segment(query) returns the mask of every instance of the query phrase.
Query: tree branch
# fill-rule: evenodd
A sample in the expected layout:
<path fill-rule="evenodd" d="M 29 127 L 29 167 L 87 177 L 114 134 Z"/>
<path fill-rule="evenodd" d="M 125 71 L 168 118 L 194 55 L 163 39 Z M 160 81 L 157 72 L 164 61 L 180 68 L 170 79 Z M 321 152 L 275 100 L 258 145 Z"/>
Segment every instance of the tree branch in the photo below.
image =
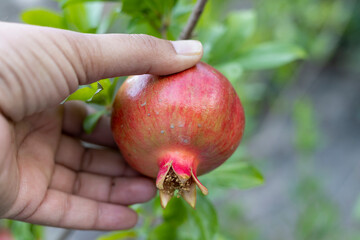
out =
<path fill-rule="evenodd" d="M 204 8 L 207 1 L 208 0 L 198 0 L 191 14 L 185 27 L 181 33 L 179 40 L 183 40 L 191 38 L 192 32 L 194 29 L 202 13 Z"/>

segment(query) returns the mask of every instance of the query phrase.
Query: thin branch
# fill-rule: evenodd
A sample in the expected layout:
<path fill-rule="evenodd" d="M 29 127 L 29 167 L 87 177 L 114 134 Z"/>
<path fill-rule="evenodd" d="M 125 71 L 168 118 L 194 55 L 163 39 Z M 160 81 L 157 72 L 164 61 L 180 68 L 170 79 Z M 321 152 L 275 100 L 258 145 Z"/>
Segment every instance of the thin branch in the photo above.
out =
<path fill-rule="evenodd" d="M 164 16 L 162 19 L 162 25 L 160 29 L 160 32 L 163 39 L 167 39 L 167 35 L 168 29 L 170 25 L 170 16 Z"/>
<path fill-rule="evenodd" d="M 198 0 L 190 16 L 186 25 L 181 34 L 179 38 L 179 40 L 183 40 L 191 38 L 192 34 L 193 31 L 202 13 L 204 8 L 207 1 L 208 0 Z"/>
<path fill-rule="evenodd" d="M 166 24 L 162 24 L 160 31 L 161 35 L 163 39 L 167 39 L 167 37 L 168 25 Z"/>

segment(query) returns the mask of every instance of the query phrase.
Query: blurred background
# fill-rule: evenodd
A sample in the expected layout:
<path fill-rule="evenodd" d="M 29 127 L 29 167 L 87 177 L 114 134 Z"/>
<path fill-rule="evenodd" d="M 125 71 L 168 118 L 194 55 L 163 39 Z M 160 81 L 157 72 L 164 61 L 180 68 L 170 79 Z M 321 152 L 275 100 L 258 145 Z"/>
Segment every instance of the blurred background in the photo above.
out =
<path fill-rule="evenodd" d="M 204 60 L 219 69 L 232 82 L 244 105 L 247 121 L 245 137 L 233 160 L 251 163 L 254 172 L 247 172 L 249 179 L 238 178 L 242 171 L 233 173 L 232 183 L 214 184 L 209 198 L 217 211 L 217 233 L 213 237 L 177 237 L 171 239 L 187 239 L 292 240 L 353 240 L 360 239 L 360 0 L 246 0 L 230 1 L 210 0 L 194 33 L 194 38 L 202 40 L 205 48 Z M 188 0 L 171 1 L 151 0 L 160 6 L 168 4 L 170 10 L 161 12 L 170 23 L 165 32 L 160 30 L 164 20 L 158 21 L 145 11 L 138 15 L 143 1 L 132 1 L 139 5 L 134 7 L 126 0 L 109 3 L 66 0 L 57 2 L 48 0 L 0 0 L 0 21 L 24 22 L 43 25 L 34 15 L 42 17 L 40 9 L 49 8 L 62 19 L 58 27 L 82 32 L 95 33 L 115 32 L 144 33 L 175 40 L 184 26 L 195 2 Z M 44 235 L 40 234 L 42 239 L 93 239 L 105 233 L 77 231 L 64 233 L 61 229 L 47 228 Z M 3 223 L 4 227 L 11 225 L 20 232 L 30 230 L 15 223 Z M 141 234 L 137 237 L 121 236 L 105 239 L 142 239 Z M 203 179 L 212 185 L 211 173 Z M 262 184 L 262 177 L 253 177 L 260 172 L 265 180 Z M 35 7 L 37 11 L 23 12 Z M 157 236 L 151 239 L 168 239 Z M 67 7 L 66 2 L 75 2 Z M 159 28 L 149 26 L 159 24 Z"/>

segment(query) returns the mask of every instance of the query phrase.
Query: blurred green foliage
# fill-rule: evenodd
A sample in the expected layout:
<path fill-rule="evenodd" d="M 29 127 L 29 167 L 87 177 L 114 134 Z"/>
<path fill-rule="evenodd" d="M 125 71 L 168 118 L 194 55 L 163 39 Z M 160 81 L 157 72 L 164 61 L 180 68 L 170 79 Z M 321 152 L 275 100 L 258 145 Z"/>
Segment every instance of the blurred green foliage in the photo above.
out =
<path fill-rule="evenodd" d="M 231 190 L 252 188 L 263 184 L 264 179 L 261 173 L 251 164 L 255 161 L 245 150 L 247 144 L 261 123 L 262 118 L 278 98 L 285 85 L 291 82 L 302 65 L 302 59 L 322 63 L 326 62 L 336 48 L 352 14 L 351 5 L 335 0 L 253 0 L 254 8 L 243 10 L 237 1 L 224 0 L 211 0 L 207 4 L 192 37 L 201 41 L 204 47 L 204 55 L 202 60 L 212 65 L 223 73 L 232 83 L 240 96 L 246 112 L 247 124 L 246 135 L 242 145 L 226 163 L 212 172 L 200 178 L 202 182 L 211 189 L 209 197 L 198 194 L 197 210 L 192 209 L 181 199 L 173 199 L 165 210 L 161 209 L 158 197 L 149 203 L 133 207 L 142 215 L 142 224 L 134 230 L 109 233 L 98 240 L 133 239 L 244 239 L 249 240 L 266 239 L 246 217 L 246 209 L 242 208 L 241 203 L 226 199 L 224 203 L 220 204 Z M 86 33 L 143 33 L 171 40 L 177 39 L 195 5 L 194 0 L 68 0 L 58 0 L 60 11 L 55 11 L 42 8 L 30 9 L 22 13 L 21 18 L 25 23 L 71 30 Z M 344 233 L 339 226 L 339 211 L 337 205 L 327 196 L 320 181 L 312 171 L 313 157 L 321 139 L 317 124 L 316 112 L 310 98 L 306 98 L 296 100 L 293 106 L 292 118 L 294 125 L 294 147 L 297 153 L 299 165 L 299 177 L 293 196 L 298 205 L 299 212 L 294 228 L 294 239 L 327 239 L 356 239 L 356 234 Z M 115 78 L 101 80 L 97 83 L 82 87 L 66 100 L 82 100 L 96 107 L 99 111 L 89 115 L 84 122 L 84 131 L 91 132 L 101 115 L 109 113 L 114 94 L 123 80 Z M 27 232 L 36 227 L 22 223 L 12 222 L 11 229 L 15 232 Z M 18 230 L 17 224 L 23 224 L 23 230 Z M 238 7 L 228 10 L 230 5 L 238 5 Z M 353 24 L 348 28 L 353 28 L 360 25 Z"/>
<path fill-rule="evenodd" d="M 319 139 L 318 141 L 319 136 L 318 129 L 315 112 L 314 108 L 310 99 L 302 99 L 295 102 L 294 106 L 293 119 L 295 126 L 296 131 L 295 140 L 295 145 L 298 151 L 305 157 L 311 156 L 316 149 Z"/>
<path fill-rule="evenodd" d="M 352 231 L 342 228 L 340 211 L 339 207 L 326 191 L 321 178 L 314 170 L 314 155 L 320 142 L 320 136 L 316 113 L 313 104 L 309 98 L 300 98 L 294 104 L 293 119 L 295 127 L 295 139 L 294 143 L 297 153 L 297 168 L 299 179 L 296 183 L 293 193 L 293 198 L 297 208 L 297 216 L 294 237 L 298 240 L 327 240 L 350 239 L 358 239 L 360 236 L 356 231 Z"/>
<path fill-rule="evenodd" d="M 32 224 L 30 224 L 22 222 L 10 220 L 3 220 L 0 224 L 0 229 L 3 228 L 8 229 L 12 232 L 11 233 L 14 238 L 14 240 L 39 240 L 43 239 L 44 232 L 43 231 L 43 227 Z"/>
<path fill-rule="evenodd" d="M 321 61 L 325 60 L 332 54 L 334 49 L 337 45 L 339 38 L 345 29 L 352 14 L 355 1 L 319 0 L 294 0 L 290 2 L 286 0 L 266 1 L 268 0 L 255 0 L 256 8 L 259 13 L 259 20 L 262 24 L 260 25 L 258 34 L 260 39 L 266 38 L 273 39 L 283 42 L 290 42 L 302 47 L 309 55 L 311 59 Z"/>
<path fill-rule="evenodd" d="M 138 231 L 125 231 L 128 235 L 123 237 L 126 239 L 143 239 L 156 240 L 179 239 L 184 239 L 188 240 L 195 239 L 205 239 L 203 240 L 214 239 L 218 234 L 218 220 L 216 211 L 212 203 L 205 197 L 200 194 L 197 198 L 197 205 L 196 209 L 192 209 L 186 202 L 178 198 L 173 198 L 169 203 L 165 210 L 162 210 L 160 206 L 160 201 L 158 197 L 144 206 L 134 206 L 145 218 L 145 223 Z M 124 230 L 119 232 L 115 232 L 98 238 L 98 240 L 110 240 L 121 239 L 118 234 L 123 234 Z M 153 225 L 155 221 L 161 222 L 155 226 Z"/>
<path fill-rule="evenodd" d="M 239 147 L 234 153 L 226 162 L 227 163 L 214 170 L 209 174 L 200 177 L 201 182 L 206 186 L 211 189 L 247 189 L 262 185 L 264 182 L 264 178 L 260 172 L 249 162 L 249 156 L 246 155 L 246 152 L 243 147 Z"/>
<path fill-rule="evenodd" d="M 342 239 L 343 234 L 345 234 L 345 231 L 341 231 L 339 210 L 337 206 L 329 197 L 325 192 L 321 184 L 317 178 L 308 176 L 303 178 L 298 184 L 296 191 L 295 198 L 298 205 L 298 215 L 295 230 L 295 236 L 297 240 L 311 240 L 315 239 L 332 240 Z"/>

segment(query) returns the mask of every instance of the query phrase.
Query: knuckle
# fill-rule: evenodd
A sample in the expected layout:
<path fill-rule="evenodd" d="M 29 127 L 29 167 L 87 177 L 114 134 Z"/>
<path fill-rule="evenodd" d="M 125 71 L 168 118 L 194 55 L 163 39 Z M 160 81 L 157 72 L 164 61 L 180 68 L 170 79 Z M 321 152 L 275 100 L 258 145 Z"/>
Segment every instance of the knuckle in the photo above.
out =
<path fill-rule="evenodd" d="M 101 74 L 100 71 L 99 64 L 95 61 L 93 56 L 96 56 L 100 54 L 99 52 L 101 49 L 97 40 L 97 38 L 93 38 L 85 34 L 72 33 L 70 34 L 64 34 L 67 43 L 70 47 L 71 51 L 69 59 L 70 59 L 78 79 L 78 84 L 81 85 L 86 84 L 89 79 L 91 79 L 91 76 L 96 76 Z"/>
<path fill-rule="evenodd" d="M 96 209 L 95 214 L 93 218 L 93 219 L 90 224 L 91 228 L 89 229 L 96 229 L 98 225 L 99 221 L 99 220 L 101 217 L 101 207 L 99 203 L 98 202 L 94 203 L 96 204 L 95 209 Z"/>
<path fill-rule="evenodd" d="M 141 47 L 142 46 L 143 46 L 149 50 L 154 51 L 157 49 L 158 45 L 158 39 L 157 39 L 154 37 L 144 34 L 132 34 L 131 37 L 135 39 Z"/>
<path fill-rule="evenodd" d="M 132 34 L 130 40 L 134 40 L 136 44 L 136 50 L 140 50 L 137 54 L 142 63 L 142 71 L 140 72 L 147 74 L 153 72 L 154 68 L 154 66 L 158 60 L 159 60 L 161 55 L 161 50 L 160 52 L 161 47 L 160 45 L 162 40 L 159 39 L 145 34 Z"/>
<path fill-rule="evenodd" d="M 63 203 L 62 209 L 60 209 L 58 220 L 58 224 L 56 225 L 60 226 L 65 225 L 67 216 L 67 212 L 68 214 L 71 210 L 72 206 L 71 196 L 69 195 L 67 195 L 64 200 Z"/>
<path fill-rule="evenodd" d="M 94 159 L 93 155 L 93 151 L 92 151 L 89 149 L 85 149 L 83 155 L 83 157 L 81 162 L 80 169 L 78 170 L 82 170 L 84 171 L 89 170 L 93 163 L 93 159 Z"/>
<path fill-rule="evenodd" d="M 80 173 L 79 172 L 76 176 L 76 178 L 74 182 L 72 193 L 76 195 L 80 193 L 82 186 L 82 174 Z"/>

